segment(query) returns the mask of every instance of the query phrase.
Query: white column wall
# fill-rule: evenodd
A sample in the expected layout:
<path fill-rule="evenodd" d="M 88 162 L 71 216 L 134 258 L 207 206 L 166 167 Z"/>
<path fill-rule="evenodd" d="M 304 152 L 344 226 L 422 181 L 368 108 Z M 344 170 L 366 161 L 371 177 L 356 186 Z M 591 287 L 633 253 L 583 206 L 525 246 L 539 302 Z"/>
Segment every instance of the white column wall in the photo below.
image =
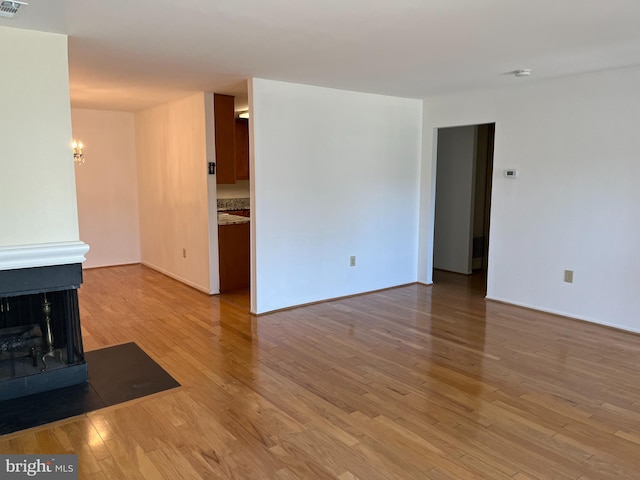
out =
<path fill-rule="evenodd" d="M 2 50 L 2 68 L 0 76 L 0 173 L 0 246 L 10 246 L 75 241 L 79 239 L 74 169 L 71 147 L 72 140 L 67 57 L 67 37 L 63 35 L 0 27 L 0 44 L 7 47 Z"/>
<path fill-rule="evenodd" d="M 413 282 L 417 279 L 417 227 L 422 101 L 352 92 L 258 79 L 253 79 L 250 90 L 252 141 L 252 219 L 255 236 L 254 253 L 255 259 L 253 312 L 260 313 L 306 303 Z M 349 258 L 356 255 L 356 267 L 349 267 Z"/>

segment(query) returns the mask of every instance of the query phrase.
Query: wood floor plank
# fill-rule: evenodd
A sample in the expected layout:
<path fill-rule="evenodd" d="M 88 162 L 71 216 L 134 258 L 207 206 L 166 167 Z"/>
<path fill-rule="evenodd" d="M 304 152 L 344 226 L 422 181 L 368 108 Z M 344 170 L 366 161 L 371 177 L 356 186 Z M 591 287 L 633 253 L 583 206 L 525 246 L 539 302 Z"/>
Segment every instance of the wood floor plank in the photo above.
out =
<path fill-rule="evenodd" d="M 248 291 L 210 297 L 140 265 L 86 270 L 79 296 L 85 350 L 134 341 L 183 385 L 179 388 L 52 424 L 0 437 L 0 453 L 78 453 L 82 479 L 337 479 L 342 480 L 427 479 L 598 480 L 639 478 L 640 454 L 640 336 L 556 316 L 484 300 L 481 279 L 436 272 L 434 286 L 411 285 L 255 317 L 248 313 Z"/>

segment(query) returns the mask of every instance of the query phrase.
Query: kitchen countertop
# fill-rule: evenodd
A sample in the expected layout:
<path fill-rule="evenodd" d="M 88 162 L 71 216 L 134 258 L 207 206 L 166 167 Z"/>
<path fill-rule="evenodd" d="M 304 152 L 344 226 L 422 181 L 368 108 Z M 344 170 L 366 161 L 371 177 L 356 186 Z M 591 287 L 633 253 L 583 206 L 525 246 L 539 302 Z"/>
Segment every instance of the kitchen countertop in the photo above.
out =
<path fill-rule="evenodd" d="M 250 198 L 227 198 L 225 199 L 217 199 L 217 210 L 233 210 L 250 209 Z"/>
<path fill-rule="evenodd" d="M 218 213 L 218 225 L 220 226 L 246 223 L 250 222 L 250 218 L 248 217 L 219 212 Z"/>

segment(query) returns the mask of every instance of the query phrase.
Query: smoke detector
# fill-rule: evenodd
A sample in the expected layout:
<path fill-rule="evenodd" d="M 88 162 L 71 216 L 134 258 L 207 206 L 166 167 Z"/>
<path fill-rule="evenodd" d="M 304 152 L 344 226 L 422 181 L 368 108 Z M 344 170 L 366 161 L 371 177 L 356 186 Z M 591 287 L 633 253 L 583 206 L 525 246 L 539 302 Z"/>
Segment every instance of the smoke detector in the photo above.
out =
<path fill-rule="evenodd" d="M 13 18 L 17 12 L 21 5 L 28 5 L 28 3 L 20 1 L 6 0 L 2 0 L 0 3 L 0 17 Z"/>
<path fill-rule="evenodd" d="M 531 75 L 531 70 L 529 69 L 517 69 L 519 70 L 515 70 L 512 72 L 515 77 L 526 77 Z"/>

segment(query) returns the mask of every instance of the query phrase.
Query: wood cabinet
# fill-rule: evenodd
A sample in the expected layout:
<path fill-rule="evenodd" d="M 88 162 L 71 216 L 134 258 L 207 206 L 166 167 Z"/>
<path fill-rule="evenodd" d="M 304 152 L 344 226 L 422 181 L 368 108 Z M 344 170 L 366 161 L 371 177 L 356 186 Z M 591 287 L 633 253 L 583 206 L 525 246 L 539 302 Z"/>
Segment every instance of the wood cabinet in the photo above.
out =
<path fill-rule="evenodd" d="M 219 247 L 219 259 L 220 293 L 249 288 L 250 282 L 250 222 L 240 224 L 222 225 L 218 227 Z"/>
<path fill-rule="evenodd" d="M 236 180 L 249 180 L 249 134 L 248 119 L 242 118 L 237 118 L 235 121 L 235 156 L 236 170 L 235 172 Z"/>
<path fill-rule="evenodd" d="M 248 119 L 235 118 L 234 97 L 228 95 L 214 94 L 214 129 L 216 164 L 216 184 L 234 184 L 238 180 L 249 180 L 249 134 Z"/>
<path fill-rule="evenodd" d="M 232 184 L 236 183 L 235 124 L 234 97 L 228 95 L 214 94 L 214 131 L 216 163 L 216 184 Z"/>

